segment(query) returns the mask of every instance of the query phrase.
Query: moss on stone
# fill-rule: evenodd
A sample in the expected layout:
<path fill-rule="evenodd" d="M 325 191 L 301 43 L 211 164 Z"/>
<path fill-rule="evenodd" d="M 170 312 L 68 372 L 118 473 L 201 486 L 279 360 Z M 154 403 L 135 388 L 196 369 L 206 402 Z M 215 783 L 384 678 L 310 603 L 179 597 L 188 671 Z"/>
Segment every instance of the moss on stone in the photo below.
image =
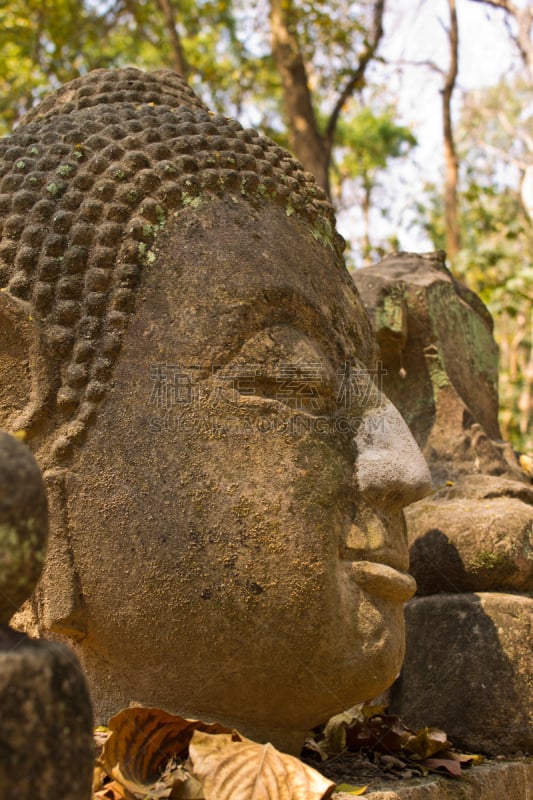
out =
<path fill-rule="evenodd" d="M 485 551 L 481 550 L 469 560 L 468 566 L 475 571 L 483 571 L 487 570 L 491 571 L 504 569 L 508 572 L 510 565 L 507 556 L 504 554 L 500 554 L 489 551 Z"/>

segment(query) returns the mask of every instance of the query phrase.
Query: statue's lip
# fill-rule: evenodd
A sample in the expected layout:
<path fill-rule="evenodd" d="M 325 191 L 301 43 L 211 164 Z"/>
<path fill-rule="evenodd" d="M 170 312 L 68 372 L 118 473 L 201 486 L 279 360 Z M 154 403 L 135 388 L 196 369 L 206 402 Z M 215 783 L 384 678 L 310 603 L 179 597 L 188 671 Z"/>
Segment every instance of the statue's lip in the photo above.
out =
<path fill-rule="evenodd" d="M 357 584 L 366 592 L 377 596 L 381 598 L 403 603 L 408 601 L 416 592 L 416 581 L 411 575 L 384 564 L 371 561 L 352 561 L 351 566 Z"/>

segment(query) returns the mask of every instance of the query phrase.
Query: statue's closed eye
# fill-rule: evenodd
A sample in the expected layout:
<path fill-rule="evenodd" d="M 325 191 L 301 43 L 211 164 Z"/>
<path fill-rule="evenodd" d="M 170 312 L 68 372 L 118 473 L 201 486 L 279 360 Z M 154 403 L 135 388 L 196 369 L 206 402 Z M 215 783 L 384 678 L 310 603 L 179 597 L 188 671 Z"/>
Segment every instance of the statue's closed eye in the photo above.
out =
<path fill-rule="evenodd" d="M 278 403 L 296 412 L 320 415 L 328 415 L 335 409 L 334 370 L 321 349 L 303 333 L 289 326 L 277 326 L 259 332 L 243 346 L 238 356 L 223 368 L 217 377 L 229 387 L 240 404 L 254 405 L 268 400 L 264 408 L 274 410 Z"/>

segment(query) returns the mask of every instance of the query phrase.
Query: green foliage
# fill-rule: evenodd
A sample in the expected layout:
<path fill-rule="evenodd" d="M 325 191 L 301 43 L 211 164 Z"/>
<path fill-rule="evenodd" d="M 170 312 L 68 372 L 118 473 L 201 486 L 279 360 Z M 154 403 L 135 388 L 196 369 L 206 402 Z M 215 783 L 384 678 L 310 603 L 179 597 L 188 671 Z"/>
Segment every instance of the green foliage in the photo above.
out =
<path fill-rule="evenodd" d="M 404 157 L 416 146 L 417 140 L 410 128 L 397 124 L 395 110 L 392 105 L 387 105 L 381 110 L 373 110 L 382 104 L 382 99 L 377 96 L 371 106 L 359 106 L 356 111 L 340 119 L 337 134 L 338 147 L 336 147 L 332 179 L 333 190 L 340 195 L 344 184 L 348 181 L 360 190 L 358 201 L 363 211 L 364 227 L 360 249 L 366 264 L 378 259 L 389 249 L 398 249 L 398 242 L 390 242 L 385 247 L 370 238 L 370 209 L 374 202 L 374 191 L 377 187 L 391 160 Z M 381 214 L 386 217 L 387 210 L 383 208 Z"/>
<path fill-rule="evenodd" d="M 99 66 L 91 58 L 92 47 L 101 34 L 101 22 L 97 13 L 74 0 L 15 0 L 0 4 L 0 110 L 1 126 L 4 132 L 40 97 L 53 86 L 71 79 L 79 74 L 82 67 L 81 51 L 85 53 L 84 60 L 89 67 Z"/>
<path fill-rule="evenodd" d="M 0 133 L 6 133 L 22 114 L 51 89 L 94 68 L 131 65 L 152 69 L 174 66 L 168 31 L 156 0 L 120 0 L 114 4 L 83 0 L 10 0 L 0 3 Z M 181 0 L 176 16 L 178 29 L 191 71 L 191 83 L 214 88 L 212 102 L 217 106 L 216 97 L 219 92 L 236 95 L 238 69 L 243 50 L 236 36 L 232 7 L 230 0 L 206 1 Z"/>
<path fill-rule="evenodd" d="M 170 40 L 157 0 L 119 0 L 113 3 L 94 0 L 3 0 L 0 4 L 0 134 L 8 131 L 22 114 L 52 88 L 97 67 L 133 65 L 150 69 L 173 66 Z M 238 116 L 245 106 L 254 104 L 253 122 L 285 141 L 286 137 L 280 111 L 281 100 L 280 83 L 274 69 L 270 49 L 268 3 L 259 0 L 245 4 L 236 0 L 180 0 L 175 6 L 177 27 L 190 70 L 191 84 L 218 110 Z M 364 30 L 352 3 L 342 0 L 332 3 L 321 0 L 314 3 L 302 2 L 295 5 L 295 21 L 301 40 L 317 105 L 331 103 L 332 93 L 337 92 L 353 62 L 353 54 L 363 42 Z"/>
<path fill-rule="evenodd" d="M 461 249 L 452 265 L 453 271 L 481 296 L 494 317 L 496 338 L 500 347 L 500 420 L 504 437 L 511 440 L 516 448 L 527 452 L 533 449 L 530 422 L 533 399 L 533 324 L 531 306 L 533 294 L 533 222 L 528 216 L 521 201 L 520 184 L 523 168 L 531 159 L 527 130 L 531 125 L 533 89 L 519 79 L 510 84 L 503 83 L 467 94 L 458 130 L 461 165 L 459 196 Z M 437 186 L 427 186 L 427 200 L 419 206 L 426 230 L 437 250 L 445 248 L 442 198 Z"/>
<path fill-rule="evenodd" d="M 376 114 L 370 107 L 362 107 L 353 114 L 339 121 L 338 142 L 340 150 L 338 158 L 338 170 L 341 175 L 361 178 L 365 186 L 374 186 L 378 172 L 386 168 L 390 159 L 405 156 L 410 149 L 416 145 L 417 141 L 413 133 L 408 127 L 399 125 L 395 122 L 395 113 L 391 107 Z"/>

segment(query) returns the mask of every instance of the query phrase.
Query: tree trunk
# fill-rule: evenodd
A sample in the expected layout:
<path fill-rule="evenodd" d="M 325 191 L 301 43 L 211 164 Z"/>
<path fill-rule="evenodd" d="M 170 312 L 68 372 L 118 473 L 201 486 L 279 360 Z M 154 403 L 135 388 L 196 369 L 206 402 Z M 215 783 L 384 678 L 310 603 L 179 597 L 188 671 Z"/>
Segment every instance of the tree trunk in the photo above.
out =
<path fill-rule="evenodd" d="M 348 77 L 347 81 L 336 102 L 328 121 L 325 137 L 329 160 L 330 158 L 336 129 L 340 115 L 347 101 L 357 91 L 361 91 L 365 85 L 365 75 L 368 65 L 375 55 L 384 32 L 383 27 L 383 16 L 385 8 L 385 0 L 374 0 L 372 26 L 369 34 L 365 39 L 363 50 L 359 55 L 357 65 Z"/>
<path fill-rule="evenodd" d="M 443 127 L 445 166 L 445 190 L 444 195 L 446 247 L 449 256 L 452 260 L 459 251 L 461 246 L 458 213 L 457 189 L 458 181 L 458 160 L 455 147 L 451 113 L 451 103 L 458 70 L 458 26 L 455 0 L 448 0 L 450 13 L 449 45 L 450 49 L 450 65 L 445 78 L 442 94 Z"/>
<path fill-rule="evenodd" d="M 300 48 L 295 27 L 295 12 L 292 0 L 271 0 L 271 16 L 272 48 L 275 63 L 281 78 L 285 109 L 288 125 L 290 147 L 306 169 L 314 175 L 318 183 L 330 197 L 329 174 L 329 158 L 325 143 L 319 131 L 313 107 L 306 67 Z"/>
<path fill-rule="evenodd" d="M 364 226 L 363 235 L 363 263 L 366 267 L 372 264 L 372 248 L 370 238 L 370 217 L 371 201 L 372 185 L 365 183 L 362 205 Z"/>
<path fill-rule="evenodd" d="M 290 147 L 307 170 L 314 174 L 317 181 L 331 199 L 329 175 L 333 146 L 339 117 L 348 99 L 365 86 L 365 73 L 368 65 L 374 57 L 383 34 L 382 22 L 385 4 L 385 0 L 374 0 L 372 23 L 364 42 L 363 49 L 354 60 L 355 66 L 348 75 L 331 112 L 324 133 L 319 130 L 313 104 L 306 67 L 298 39 L 296 27 L 296 13 L 294 0 L 270 0 L 271 14 L 272 46 L 274 60 L 281 78 L 285 109 L 289 132 Z"/>
<path fill-rule="evenodd" d="M 183 52 L 180 36 L 175 23 L 175 13 L 172 4 L 172 0 L 157 0 L 157 4 L 164 17 L 167 30 L 169 37 L 173 55 L 174 67 L 175 71 L 185 79 L 188 73 L 188 67 Z"/>

